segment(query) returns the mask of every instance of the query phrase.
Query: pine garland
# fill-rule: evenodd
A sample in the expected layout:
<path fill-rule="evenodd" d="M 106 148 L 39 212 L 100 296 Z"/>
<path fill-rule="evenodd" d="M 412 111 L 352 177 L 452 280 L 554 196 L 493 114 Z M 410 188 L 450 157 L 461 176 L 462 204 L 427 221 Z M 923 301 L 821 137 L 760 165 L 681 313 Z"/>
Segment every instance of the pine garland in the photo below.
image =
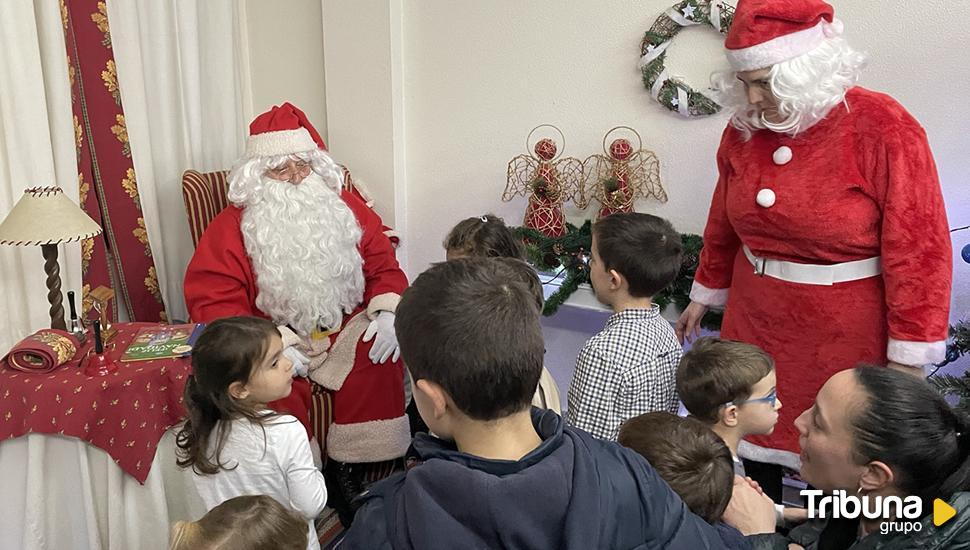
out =
<path fill-rule="evenodd" d="M 524 241 L 529 262 L 540 271 L 559 274 L 565 271 L 566 275 L 558 290 L 547 299 L 542 314 L 550 317 L 583 283 L 589 283 L 588 261 L 592 244 L 591 221 L 587 220 L 581 227 L 566 223 L 566 233 L 560 237 L 549 237 L 536 230 L 525 227 L 514 227 L 514 233 Z M 683 233 L 682 238 L 684 250 L 681 271 L 673 283 L 655 296 L 653 301 L 663 310 L 670 302 L 683 311 L 690 302 L 689 293 L 698 264 L 703 241 L 699 235 Z M 701 325 L 708 330 L 719 330 L 723 314 L 718 311 L 709 311 L 702 320 Z"/>
<path fill-rule="evenodd" d="M 930 375 L 930 380 L 943 395 L 959 398 L 955 406 L 956 410 L 970 417 L 970 371 L 965 372 L 962 376 L 956 376 L 945 374 L 935 375 L 936 370 L 957 360 L 970 352 L 970 323 L 962 321 L 956 325 L 950 327 L 950 340 L 948 344 L 945 360 L 936 366 L 934 373 Z"/>

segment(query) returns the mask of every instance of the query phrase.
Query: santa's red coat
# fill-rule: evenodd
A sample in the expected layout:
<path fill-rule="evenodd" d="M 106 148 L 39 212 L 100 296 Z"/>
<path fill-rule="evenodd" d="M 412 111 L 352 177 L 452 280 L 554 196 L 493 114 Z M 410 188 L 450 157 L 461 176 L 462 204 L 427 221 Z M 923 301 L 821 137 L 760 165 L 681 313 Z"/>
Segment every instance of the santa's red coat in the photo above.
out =
<path fill-rule="evenodd" d="M 255 306 L 258 289 L 256 277 L 246 251 L 241 227 L 242 209 L 230 205 L 211 222 L 202 236 L 186 272 L 184 290 L 188 310 L 193 321 L 206 322 L 229 316 L 248 316 L 269 317 Z M 359 343 L 353 362 L 353 369 L 366 373 L 364 382 L 355 381 L 345 384 L 341 391 L 347 394 L 336 398 L 341 404 L 335 421 L 344 425 L 399 418 L 403 416 L 403 372 L 399 364 L 373 365 L 367 355 L 371 343 Z M 384 230 L 380 217 L 355 195 L 343 190 L 341 197 L 353 212 L 363 232 L 358 248 L 362 256 L 365 284 L 363 300 L 356 310 L 344 317 L 344 323 L 367 308 L 375 297 L 384 298 L 390 295 L 400 295 L 408 285 L 407 280 L 396 259 L 394 249 Z M 274 410 L 294 415 L 309 429 L 310 385 L 305 378 L 296 378 L 290 397 L 270 404 Z M 383 381 L 377 385 L 394 390 L 388 395 L 349 395 L 362 385 L 374 388 L 373 379 L 377 374 Z M 331 343 L 337 338 L 338 333 L 331 336 Z M 375 367 L 382 368 L 380 374 Z"/>
<path fill-rule="evenodd" d="M 950 301 L 952 254 L 945 211 L 934 161 L 924 131 L 915 119 L 891 97 L 856 87 L 825 119 L 796 137 L 765 130 L 756 131 L 747 142 L 739 131 L 729 126 L 723 135 L 717 158 L 719 175 L 704 235 L 704 244 L 691 298 L 703 304 L 726 305 L 721 337 L 754 343 L 772 355 L 777 365 L 778 395 L 784 405 L 772 436 L 751 438 L 758 445 L 798 453 L 798 436 L 792 421 L 812 404 L 820 387 L 833 373 L 863 363 L 884 364 L 887 359 L 906 364 L 925 364 L 943 359 Z M 801 284 L 755 275 L 753 266 L 740 249 L 745 243 L 756 256 L 808 264 L 831 264 L 882 256 L 882 275 L 828 286 Z M 786 165 L 773 162 L 773 153 L 781 146 L 789 146 L 794 155 Z M 756 198 L 761 189 L 773 189 L 776 199 L 771 207 L 758 206 Z"/>

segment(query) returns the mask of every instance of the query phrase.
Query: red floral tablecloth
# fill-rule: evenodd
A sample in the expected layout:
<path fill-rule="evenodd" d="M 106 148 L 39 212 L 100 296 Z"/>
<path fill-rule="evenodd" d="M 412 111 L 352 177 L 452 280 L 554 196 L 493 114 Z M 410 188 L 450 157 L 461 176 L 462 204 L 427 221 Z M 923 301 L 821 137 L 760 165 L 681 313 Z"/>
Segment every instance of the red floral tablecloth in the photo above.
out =
<path fill-rule="evenodd" d="M 101 377 L 86 377 L 79 361 L 92 345 L 90 339 L 73 361 L 48 374 L 31 374 L 0 367 L 0 440 L 18 437 L 28 433 L 54 434 L 77 437 L 106 451 L 122 469 L 141 483 L 147 478 L 159 440 L 166 430 L 180 421 L 185 414 L 182 395 L 187 376 L 191 371 L 191 359 L 185 358 L 119 363 L 114 373 Z M 107 346 L 107 356 L 117 361 L 139 329 L 153 323 L 126 323 L 113 325 L 119 330 Z"/>

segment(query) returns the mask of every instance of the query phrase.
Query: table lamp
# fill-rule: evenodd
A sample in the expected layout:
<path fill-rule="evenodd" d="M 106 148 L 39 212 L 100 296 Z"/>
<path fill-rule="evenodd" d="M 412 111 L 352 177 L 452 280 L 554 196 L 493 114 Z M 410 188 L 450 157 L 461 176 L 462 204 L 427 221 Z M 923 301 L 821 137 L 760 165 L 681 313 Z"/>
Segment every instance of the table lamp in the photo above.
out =
<path fill-rule="evenodd" d="M 57 244 L 83 240 L 102 233 L 101 227 L 63 193 L 60 187 L 37 187 L 24 190 L 24 194 L 0 225 L 0 244 L 20 246 L 40 245 L 45 260 L 46 284 L 49 291 L 48 300 L 50 304 L 51 328 L 66 330 L 57 248 Z"/>

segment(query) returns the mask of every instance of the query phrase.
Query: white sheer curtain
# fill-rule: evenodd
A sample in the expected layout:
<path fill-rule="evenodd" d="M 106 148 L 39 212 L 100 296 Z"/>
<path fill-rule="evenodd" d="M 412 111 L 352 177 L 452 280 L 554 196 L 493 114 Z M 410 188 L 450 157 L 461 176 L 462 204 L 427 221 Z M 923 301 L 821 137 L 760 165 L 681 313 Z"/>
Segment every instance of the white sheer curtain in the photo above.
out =
<path fill-rule="evenodd" d="M 0 3 L 0 218 L 4 217 L 29 187 L 58 185 L 74 202 L 78 201 L 77 167 L 66 53 L 58 0 L 5 0 Z M 38 329 L 50 326 L 49 307 L 40 247 L 17 247 L 0 245 L 0 355 L 26 335 Z M 80 247 L 76 243 L 59 247 L 62 290 L 80 290 Z"/>
<path fill-rule="evenodd" d="M 248 60 L 246 56 L 244 4 L 233 0 L 109 0 L 107 6 L 120 88 L 141 202 L 163 297 L 171 319 L 187 319 L 182 289 L 185 268 L 193 252 L 180 187 L 182 171 L 190 168 L 202 171 L 228 169 L 243 150 L 251 101 L 249 97 Z"/>

